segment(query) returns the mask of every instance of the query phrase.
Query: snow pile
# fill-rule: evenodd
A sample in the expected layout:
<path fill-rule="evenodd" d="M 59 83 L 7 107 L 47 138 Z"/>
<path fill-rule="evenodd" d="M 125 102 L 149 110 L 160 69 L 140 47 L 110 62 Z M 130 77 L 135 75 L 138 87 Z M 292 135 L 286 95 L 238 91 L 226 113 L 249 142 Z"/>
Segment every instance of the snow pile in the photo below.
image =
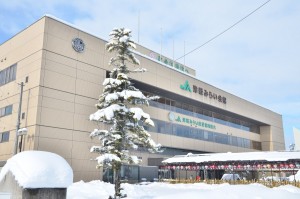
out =
<path fill-rule="evenodd" d="M 292 181 L 297 180 L 295 181 L 300 181 L 300 170 L 298 170 L 298 172 L 294 175 L 289 176 L 289 181 Z"/>
<path fill-rule="evenodd" d="M 24 188 L 65 188 L 73 183 L 73 172 L 66 160 L 56 154 L 48 152 L 40 151 L 25 151 L 16 155 L 9 159 L 1 171 L 0 176 L 0 181 L 2 181 L 7 173 L 11 172 L 14 177 L 19 185 Z"/>
<path fill-rule="evenodd" d="M 240 198 L 245 199 L 262 199 L 266 198 L 279 199 L 285 198 L 292 199 L 300 199 L 300 189 L 290 185 L 287 185 L 274 188 L 268 188 L 260 184 L 240 185 L 230 185 L 226 183 L 217 185 L 211 185 L 202 183 L 188 184 L 179 184 L 157 183 L 151 183 L 147 185 L 134 184 L 122 184 L 124 191 L 128 196 L 127 199 L 180 199 L 184 198 L 193 199 L 205 198 L 222 199 L 236 199 Z M 114 185 L 100 181 L 94 181 L 87 183 L 81 182 L 74 183 L 74 184 L 68 188 L 68 199 L 92 199 L 107 198 L 114 193 Z"/>

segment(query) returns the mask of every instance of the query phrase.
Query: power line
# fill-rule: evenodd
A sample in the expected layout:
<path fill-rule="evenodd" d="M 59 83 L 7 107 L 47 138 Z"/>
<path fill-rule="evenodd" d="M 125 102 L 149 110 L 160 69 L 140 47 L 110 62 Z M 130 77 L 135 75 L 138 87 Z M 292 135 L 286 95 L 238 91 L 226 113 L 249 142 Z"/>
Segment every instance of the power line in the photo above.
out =
<path fill-rule="evenodd" d="M 267 1 L 257 8 L 241 19 L 226 29 L 210 39 L 196 48 L 183 55 L 175 60 L 176 61 L 195 51 L 212 41 L 226 32 L 244 20 L 254 13 L 265 5 L 271 1 L 272 0 L 269 0 Z"/>

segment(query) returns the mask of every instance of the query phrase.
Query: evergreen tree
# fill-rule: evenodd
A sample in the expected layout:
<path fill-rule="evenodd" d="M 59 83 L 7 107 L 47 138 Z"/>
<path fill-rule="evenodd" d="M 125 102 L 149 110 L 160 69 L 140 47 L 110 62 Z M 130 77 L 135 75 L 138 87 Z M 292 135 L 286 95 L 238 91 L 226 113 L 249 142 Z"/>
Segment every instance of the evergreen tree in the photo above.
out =
<path fill-rule="evenodd" d="M 139 61 L 134 55 L 131 49 L 136 49 L 135 42 L 131 39 L 131 31 L 127 29 L 121 28 L 119 29 L 113 29 L 110 35 L 110 39 L 106 46 L 107 52 L 115 52 L 115 56 L 111 58 L 109 65 L 113 67 L 110 73 L 110 78 L 106 78 L 103 83 L 104 88 L 96 106 L 98 110 L 93 114 L 90 115 L 90 120 L 107 124 L 110 126 L 109 130 L 102 130 L 96 129 L 89 135 L 92 137 L 98 137 L 101 142 L 101 146 L 93 146 L 90 151 L 100 153 L 100 156 L 96 158 L 98 162 L 99 167 L 109 168 L 113 169 L 114 173 L 115 194 L 113 198 L 117 199 L 125 196 L 121 192 L 120 170 L 122 164 L 138 164 L 138 157 L 130 155 L 130 150 L 136 149 L 140 146 L 145 147 L 151 152 L 159 152 L 160 145 L 155 143 L 151 138 L 149 133 L 144 129 L 143 125 L 148 125 L 155 126 L 149 115 L 141 109 L 141 105 L 149 105 L 147 101 L 159 98 L 157 97 L 147 97 L 133 85 L 127 75 L 131 72 L 142 72 L 146 69 L 138 69 L 130 71 L 126 64 L 129 62 L 135 65 L 139 65 Z"/>

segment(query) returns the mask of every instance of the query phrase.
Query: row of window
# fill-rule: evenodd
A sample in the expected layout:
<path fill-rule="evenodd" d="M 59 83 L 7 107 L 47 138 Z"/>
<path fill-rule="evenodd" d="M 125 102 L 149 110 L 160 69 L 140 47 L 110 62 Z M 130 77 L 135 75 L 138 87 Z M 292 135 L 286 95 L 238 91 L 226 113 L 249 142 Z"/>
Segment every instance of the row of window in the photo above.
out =
<path fill-rule="evenodd" d="M 2 108 L 0 108 L 0 117 L 6 116 L 7 115 L 12 114 L 12 105 L 7 106 Z"/>
<path fill-rule="evenodd" d="M 155 122 L 155 127 L 144 127 L 147 131 L 160 133 L 189 138 L 212 142 L 223 144 L 240 147 L 258 150 L 262 150 L 261 143 L 256 141 L 251 140 L 244 138 L 219 133 L 205 130 L 192 127 L 175 124 L 155 119 L 151 119 Z"/>
<path fill-rule="evenodd" d="M 15 80 L 16 78 L 17 63 L 13 65 L 0 71 L 0 86 L 4 85 L 10 82 Z M 12 110 L 13 106 L 12 105 L 8 105 L 8 106 L 0 108 L 0 117 L 6 116 L 7 115 L 12 114 Z M 6 132 L 4 132 L 0 133 L 0 143 L 7 142 L 9 141 L 10 132 L 8 131 Z"/>
<path fill-rule="evenodd" d="M 17 63 L 13 65 L 0 71 L 0 86 L 4 85 L 10 82 L 15 80 L 16 78 Z M 12 110 L 13 106 L 12 105 L 8 105 L 8 106 L 0 108 L 0 117 L 6 116 L 7 115 L 12 114 Z M 10 132 L 8 131 L 6 132 L 4 132 L 0 133 L 0 143 L 7 142 L 9 141 Z"/>
<path fill-rule="evenodd" d="M 1 86 L 15 80 L 16 78 L 16 76 L 17 64 L 15 64 L 1 71 L 0 72 L 0 86 Z"/>
<path fill-rule="evenodd" d="M 242 130 L 256 133 L 260 133 L 260 129 L 259 126 L 248 122 L 239 120 L 234 118 L 210 111 L 194 106 L 179 102 L 168 99 L 162 97 L 157 101 L 148 101 L 151 106 L 183 114 L 190 116 L 217 123 Z M 144 93 L 147 94 L 149 93 Z"/>
<path fill-rule="evenodd" d="M 9 138 L 10 132 L 6 131 L 8 132 L 4 132 L 0 133 L 0 143 L 7 142 L 9 141 Z"/>

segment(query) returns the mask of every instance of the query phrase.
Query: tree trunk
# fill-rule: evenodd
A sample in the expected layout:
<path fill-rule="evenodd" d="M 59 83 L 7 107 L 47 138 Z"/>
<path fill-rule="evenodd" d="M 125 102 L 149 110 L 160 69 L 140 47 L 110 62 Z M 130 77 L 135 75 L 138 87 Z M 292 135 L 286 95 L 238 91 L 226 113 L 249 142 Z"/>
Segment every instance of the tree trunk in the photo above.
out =
<path fill-rule="evenodd" d="M 120 168 L 116 169 L 114 172 L 115 178 L 114 182 L 115 186 L 115 192 L 114 199 L 117 199 L 121 198 L 121 185 L 120 172 Z"/>

